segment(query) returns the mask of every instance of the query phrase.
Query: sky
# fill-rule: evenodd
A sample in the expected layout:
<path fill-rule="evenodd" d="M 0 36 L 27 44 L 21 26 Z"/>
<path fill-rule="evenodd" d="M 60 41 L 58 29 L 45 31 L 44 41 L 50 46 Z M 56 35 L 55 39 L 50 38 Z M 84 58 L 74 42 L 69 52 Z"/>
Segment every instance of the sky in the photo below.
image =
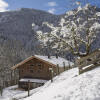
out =
<path fill-rule="evenodd" d="M 0 12 L 3 12 L 9 10 L 15 10 L 21 8 L 31 8 L 43 10 L 54 14 L 63 14 L 67 11 L 74 9 L 78 5 L 77 2 L 81 2 L 82 5 L 85 5 L 87 3 L 91 3 L 89 4 L 95 5 L 99 7 L 100 7 L 100 0 L 0 0 Z"/>

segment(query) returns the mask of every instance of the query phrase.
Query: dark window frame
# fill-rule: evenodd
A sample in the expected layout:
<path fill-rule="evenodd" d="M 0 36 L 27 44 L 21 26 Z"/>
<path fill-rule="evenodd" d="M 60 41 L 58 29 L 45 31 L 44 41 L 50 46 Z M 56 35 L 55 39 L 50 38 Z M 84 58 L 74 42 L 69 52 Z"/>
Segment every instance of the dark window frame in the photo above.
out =
<path fill-rule="evenodd" d="M 30 73 L 34 73 L 34 70 L 30 69 L 30 71 L 29 69 Z"/>

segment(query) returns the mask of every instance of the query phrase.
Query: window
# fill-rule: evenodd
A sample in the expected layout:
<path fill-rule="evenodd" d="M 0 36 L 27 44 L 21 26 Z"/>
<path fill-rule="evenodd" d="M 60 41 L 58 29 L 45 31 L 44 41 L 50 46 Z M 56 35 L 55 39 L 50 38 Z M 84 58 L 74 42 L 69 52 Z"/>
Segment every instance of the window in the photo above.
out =
<path fill-rule="evenodd" d="M 34 64 L 30 64 L 30 66 L 34 66 Z"/>
<path fill-rule="evenodd" d="M 33 69 L 34 68 L 34 64 L 29 64 L 28 67 L 29 65 L 29 69 Z"/>
<path fill-rule="evenodd" d="M 38 62 L 37 65 L 38 71 L 39 73 L 43 71 L 43 63 Z"/>
<path fill-rule="evenodd" d="M 33 73 L 33 70 L 30 70 L 30 73 Z"/>
<path fill-rule="evenodd" d="M 42 66 L 38 68 L 38 72 L 41 72 L 43 68 L 42 67 Z"/>
<path fill-rule="evenodd" d="M 38 68 L 41 70 L 43 69 L 43 64 L 39 63 L 37 63 Z"/>
<path fill-rule="evenodd" d="M 40 63 L 38 63 L 37 66 L 40 67 L 43 65 Z"/>

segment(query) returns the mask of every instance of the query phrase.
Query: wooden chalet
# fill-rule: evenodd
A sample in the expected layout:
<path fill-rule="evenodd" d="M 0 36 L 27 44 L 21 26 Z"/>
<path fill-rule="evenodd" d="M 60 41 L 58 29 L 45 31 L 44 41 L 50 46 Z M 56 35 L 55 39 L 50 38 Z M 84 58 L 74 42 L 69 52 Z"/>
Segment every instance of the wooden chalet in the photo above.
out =
<path fill-rule="evenodd" d="M 82 73 L 91 69 L 95 67 L 100 65 L 100 49 L 98 49 L 92 52 L 88 55 L 84 57 L 80 58 L 76 60 L 77 65 L 79 68 L 79 73 Z"/>
<path fill-rule="evenodd" d="M 42 85 L 49 80 L 54 76 L 58 74 L 59 73 L 63 72 L 64 70 L 65 69 L 69 67 L 69 63 L 71 67 L 73 64 L 73 63 L 68 61 L 63 58 L 60 57 L 56 58 L 55 56 L 51 56 L 49 59 L 48 56 L 44 56 L 34 55 L 36 56 L 32 56 L 28 58 L 16 65 L 11 68 L 13 70 L 18 69 L 19 73 L 19 83 L 18 81 L 19 88 L 22 88 L 27 89 L 28 87 L 28 82 L 30 82 L 30 88 L 34 88 L 38 87 Z"/>

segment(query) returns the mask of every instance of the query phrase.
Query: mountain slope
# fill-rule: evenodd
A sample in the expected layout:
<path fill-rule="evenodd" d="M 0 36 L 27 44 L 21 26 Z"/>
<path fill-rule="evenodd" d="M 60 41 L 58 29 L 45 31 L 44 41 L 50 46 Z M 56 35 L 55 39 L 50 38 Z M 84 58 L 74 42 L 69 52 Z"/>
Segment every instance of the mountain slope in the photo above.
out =
<path fill-rule="evenodd" d="M 27 47 L 31 49 L 32 42 L 34 45 L 33 46 L 35 45 L 34 41 L 33 43 L 32 40 L 35 41 L 35 36 L 34 38 L 35 33 L 32 30 L 32 24 L 33 22 L 37 25 L 39 29 L 45 30 L 47 29 L 42 29 L 43 27 L 42 28 L 42 23 L 45 21 L 47 21 L 51 23 L 55 23 L 59 20 L 60 16 L 54 15 L 51 14 L 46 12 L 33 9 L 23 8 L 22 9 L 14 11 L 4 12 L 5 13 L 0 13 L 0 34 L 4 34 L 2 35 L 5 36 L 11 39 L 17 40 L 17 41 L 19 40 L 26 48 L 27 50 Z"/>
<path fill-rule="evenodd" d="M 28 97 L 25 99 L 23 100 L 42 100 L 40 99 L 47 100 L 100 100 L 100 79 L 99 81 L 100 75 L 100 67 L 96 68 L 95 69 L 88 72 L 84 73 L 80 75 L 78 75 L 78 69 L 76 68 L 70 70 L 63 73 L 55 78 L 54 77 L 54 82 L 52 83 L 49 82 L 44 85 L 40 90 L 32 95 L 33 96 Z"/>
<path fill-rule="evenodd" d="M 36 27 L 34 27 L 38 30 L 42 30 L 43 32 L 50 31 L 50 29 L 45 26 L 42 26 L 43 21 L 44 22 L 53 23 L 54 25 L 58 25 L 58 23 L 62 17 L 66 16 L 66 20 L 69 21 L 73 21 L 77 24 L 78 21 L 80 25 L 84 23 L 85 23 L 86 17 L 86 15 L 88 15 L 90 19 L 89 24 L 92 24 L 96 22 L 100 23 L 100 18 L 99 14 L 100 9 L 98 8 L 97 7 L 94 11 L 94 7 L 89 5 L 79 9 L 79 8 L 72 11 L 67 12 L 66 14 L 60 15 L 55 15 L 39 10 L 24 8 L 15 11 L 11 11 L 0 13 L 0 43 L 5 45 L 5 43 L 4 41 L 8 42 L 10 46 L 11 48 L 11 43 L 9 43 L 9 41 L 13 41 L 13 45 L 15 43 L 17 45 L 16 48 L 18 47 L 18 44 L 20 44 L 19 48 L 21 49 L 22 47 L 22 51 L 26 53 L 26 56 L 21 58 L 22 59 L 23 59 L 28 56 L 35 54 L 47 54 L 46 50 L 41 47 L 40 43 L 37 38 L 35 30 L 36 29 L 32 30 L 32 23 L 35 23 Z M 92 47 L 94 50 L 94 48 L 98 48 L 100 47 L 100 43 L 99 38 L 100 38 L 100 34 L 98 34 L 97 38 Z M 97 18 L 98 19 L 93 19 L 95 15 L 96 15 L 98 14 Z M 77 12 L 75 16 L 73 13 L 73 12 Z M 10 48 L 4 47 L 8 50 Z M 18 53 L 19 53 L 16 49 L 15 51 Z M 51 51 L 53 54 L 53 51 L 52 50 L 48 50 Z M 85 28 L 87 26 L 86 24 Z M 13 47 L 12 48 L 13 50 Z"/>
<path fill-rule="evenodd" d="M 84 7 L 79 9 L 79 8 L 69 12 L 66 13 L 68 14 L 59 15 L 55 15 L 39 10 L 24 8 L 14 11 L 3 12 L 1 13 L 0 11 L 0 60 L 1 67 L 0 65 L 0 72 L 3 69 L 5 75 L 7 76 L 5 71 L 5 67 L 7 69 L 11 67 L 29 56 L 36 54 L 40 54 L 44 55 L 48 53 L 49 52 L 51 52 L 51 54 L 55 54 L 55 52 L 51 47 L 49 51 L 48 52 L 48 48 L 42 48 L 38 39 L 37 40 L 37 35 L 35 31 L 37 28 L 37 30 L 41 30 L 45 32 L 48 31 L 50 31 L 50 29 L 45 26 L 42 26 L 42 23 L 48 21 L 46 22 L 52 23 L 57 26 L 61 18 L 65 16 L 67 21 L 74 21 L 77 23 L 78 20 L 79 24 L 80 25 L 84 23 L 86 19 L 86 15 L 88 15 L 90 19 L 89 24 L 92 24 L 96 22 L 100 23 L 100 8 L 92 9 L 95 7 L 91 6 L 86 6 Z M 100 48 L 100 32 L 98 32 L 98 35 L 96 41 L 95 40 L 92 46 L 93 49 L 98 48 Z M 36 26 L 34 30 L 32 30 L 32 23 L 35 23 Z M 67 52 L 66 51 L 64 55 L 61 51 L 60 53 L 60 57 L 62 55 L 66 56 L 66 53 L 69 53 Z M 94 19 L 94 17 L 96 14 L 98 18 Z M 75 16 L 73 13 L 73 12 L 77 12 Z M 85 27 L 87 26 L 86 24 Z"/>
<path fill-rule="evenodd" d="M 39 29 L 45 30 L 49 30 L 46 28 L 42 27 L 42 23 L 45 21 L 47 21 L 51 23 L 55 23 L 55 25 L 60 18 L 60 16 L 54 15 L 51 14 L 40 10 L 31 9 L 25 8 L 23 8 L 15 11 L 1 12 L 0 13 L 0 79 L 5 81 L 7 78 L 9 81 L 10 73 L 9 75 L 10 70 L 9 69 L 14 65 L 18 63 L 28 57 L 35 54 L 44 54 L 44 52 L 41 47 L 36 37 L 36 35 L 35 31 L 32 30 L 32 24 L 33 22 L 37 25 Z M 0 81 L 0 85 L 1 83 L 3 81 Z M 7 72 L 8 70 L 8 74 Z M 2 72 L 4 73 L 1 73 Z M 4 75 L 1 75 L 2 74 Z"/>

